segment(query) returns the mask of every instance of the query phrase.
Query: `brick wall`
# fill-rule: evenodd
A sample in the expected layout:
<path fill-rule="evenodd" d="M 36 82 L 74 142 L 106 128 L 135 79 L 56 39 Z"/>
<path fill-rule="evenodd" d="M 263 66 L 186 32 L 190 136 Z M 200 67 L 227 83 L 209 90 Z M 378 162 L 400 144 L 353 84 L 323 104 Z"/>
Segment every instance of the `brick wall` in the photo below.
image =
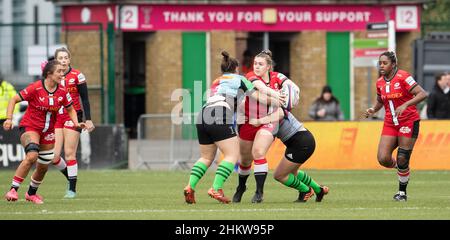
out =
<path fill-rule="evenodd" d="M 295 116 L 301 120 L 312 120 L 308 115 L 308 110 L 313 101 L 320 95 L 322 87 L 326 84 L 327 75 L 326 72 L 326 31 L 305 31 L 295 35 L 292 39 L 290 47 L 290 64 L 291 80 L 295 82 L 301 89 L 299 106 L 292 111 Z"/>
<path fill-rule="evenodd" d="M 89 96 L 91 111 L 91 116 L 95 125 L 101 123 L 101 93 L 100 88 L 101 84 L 100 57 L 100 33 L 97 31 L 74 31 L 72 32 L 66 32 L 61 35 L 61 41 L 66 43 L 71 53 L 71 64 L 75 69 L 79 69 L 86 77 L 89 90 Z M 104 70 L 104 80 L 106 83 L 107 75 L 106 67 L 107 65 L 107 58 L 105 57 L 103 62 Z M 106 41 L 104 41 L 104 56 L 107 56 L 106 51 Z M 105 35 L 103 39 L 107 39 Z"/>
<path fill-rule="evenodd" d="M 170 113 L 176 102 L 171 102 L 171 95 L 173 90 L 182 88 L 182 43 L 181 32 L 177 31 L 160 31 L 155 33 L 147 40 L 146 51 L 146 62 L 148 63 L 146 67 L 146 113 Z"/>
<path fill-rule="evenodd" d="M 399 68 L 404 70 L 412 74 L 413 72 L 413 44 L 414 40 L 421 37 L 420 32 L 416 31 L 411 31 L 413 32 L 397 32 L 396 35 L 396 43 L 398 62 L 399 64 Z"/>
<path fill-rule="evenodd" d="M 225 50 L 231 55 L 229 56 L 236 58 L 236 40 L 235 42 L 236 34 L 234 31 L 211 31 L 210 34 L 210 57 L 211 55 L 210 70 L 211 75 L 210 78 L 212 82 L 216 78 L 222 74 L 220 66 L 221 65 L 222 57 L 221 52 Z"/>

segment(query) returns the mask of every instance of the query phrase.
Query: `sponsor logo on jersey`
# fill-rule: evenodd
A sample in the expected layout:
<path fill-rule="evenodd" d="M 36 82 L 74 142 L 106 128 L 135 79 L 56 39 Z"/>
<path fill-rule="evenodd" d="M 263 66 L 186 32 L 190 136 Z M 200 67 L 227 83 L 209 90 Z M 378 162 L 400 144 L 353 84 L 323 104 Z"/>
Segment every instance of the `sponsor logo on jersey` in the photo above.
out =
<path fill-rule="evenodd" d="M 400 89 L 400 83 L 398 82 L 394 84 L 394 89 L 397 89 L 395 90 Z"/>
<path fill-rule="evenodd" d="M 54 133 L 50 133 L 46 135 L 45 134 L 44 139 L 47 141 L 51 141 L 55 139 L 55 134 Z"/>
<path fill-rule="evenodd" d="M 65 121 L 64 126 L 67 127 L 73 127 L 74 125 L 74 124 L 70 119 L 69 121 Z"/>
<path fill-rule="evenodd" d="M 44 106 L 36 106 L 37 109 L 41 111 L 52 111 L 57 112 L 59 110 L 59 106 L 48 107 Z"/>
<path fill-rule="evenodd" d="M 74 78 L 70 78 L 72 79 L 69 79 L 69 84 L 71 84 L 75 83 L 75 79 Z"/>
<path fill-rule="evenodd" d="M 386 96 L 382 96 L 382 99 L 394 99 L 401 98 L 403 95 L 401 92 L 399 93 L 395 93 L 387 94 Z"/>
<path fill-rule="evenodd" d="M 72 101 L 71 95 L 68 93 L 67 92 L 66 97 L 69 102 Z"/>
<path fill-rule="evenodd" d="M 58 101 L 61 102 L 63 99 L 63 97 L 58 97 Z"/>
<path fill-rule="evenodd" d="M 412 86 L 413 85 L 416 83 L 414 79 L 410 76 L 405 80 L 408 84 L 408 85 Z"/>
<path fill-rule="evenodd" d="M 85 81 L 86 79 L 84 75 L 85 74 L 80 73 L 79 75 L 78 73 L 78 79 L 79 83 L 81 83 Z"/>
<path fill-rule="evenodd" d="M 281 73 L 278 73 L 277 76 L 280 80 L 284 80 L 288 78 L 283 74 Z"/>
<path fill-rule="evenodd" d="M 411 129 L 409 127 L 405 126 L 404 126 L 402 127 L 401 127 L 399 131 L 402 133 L 406 134 L 411 132 Z"/>
<path fill-rule="evenodd" d="M 76 86 L 72 86 L 74 87 L 66 87 L 67 92 L 72 93 L 70 92 L 74 93 L 72 92 L 77 92 L 78 90 Z"/>

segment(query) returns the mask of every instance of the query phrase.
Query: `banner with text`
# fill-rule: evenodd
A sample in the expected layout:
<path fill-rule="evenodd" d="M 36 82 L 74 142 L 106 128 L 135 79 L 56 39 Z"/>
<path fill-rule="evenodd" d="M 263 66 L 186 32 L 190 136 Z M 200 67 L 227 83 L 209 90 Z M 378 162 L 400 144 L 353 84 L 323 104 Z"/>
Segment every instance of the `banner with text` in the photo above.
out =
<path fill-rule="evenodd" d="M 82 133 L 77 153 L 78 165 L 80 169 L 94 169 L 126 167 L 128 156 L 128 138 L 123 125 L 98 125 L 92 133 L 86 135 Z M 18 127 L 16 127 L 9 131 L 4 131 L 2 127 L 0 130 L 0 170 L 7 169 L 13 170 L 17 168 L 22 160 L 25 158 L 25 153 L 20 141 L 20 133 Z"/>
<path fill-rule="evenodd" d="M 115 5 L 106 5 L 64 6 L 63 11 L 63 22 L 81 22 L 85 23 L 94 22 L 113 22 L 124 31 L 186 30 L 196 30 L 200 31 L 217 30 L 264 31 L 291 31 L 314 30 L 343 31 L 362 30 L 366 29 L 366 24 L 370 22 L 383 22 L 391 19 L 396 21 L 397 31 L 419 30 L 420 14 L 418 5 L 401 6 L 385 5 L 255 5 L 144 5 L 125 5 L 120 7 Z M 74 25 L 71 29 L 80 27 Z"/>
<path fill-rule="evenodd" d="M 315 169 L 386 169 L 379 165 L 377 159 L 377 150 L 383 124 L 381 121 L 365 121 L 363 122 L 306 122 L 305 127 L 312 132 L 316 141 L 316 147 L 314 155 L 301 167 Z M 412 153 L 410 167 L 414 170 L 450 170 L 450 121 L 438 120 L 422 120 L 420 123 L 420 132 Z M 277 139 L 273 144 L 267 156 L 270 169 L 275 169 L 284 154 L 285 148 L 284 144 Z M 392 156 L 396 157 L 396 150 Z"/>

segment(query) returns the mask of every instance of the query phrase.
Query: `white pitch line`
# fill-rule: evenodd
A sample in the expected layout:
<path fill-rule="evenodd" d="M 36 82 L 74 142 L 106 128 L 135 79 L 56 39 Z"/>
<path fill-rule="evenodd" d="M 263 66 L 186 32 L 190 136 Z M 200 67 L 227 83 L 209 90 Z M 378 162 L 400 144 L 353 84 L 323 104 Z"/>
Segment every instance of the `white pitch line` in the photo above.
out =
<path fill-rule="evenodd" d="M 166 209 L 147 209 L 125 210 L 79 210 L 69 211 L 65 210 L 61 211 L 50 211 L 46 210 L 25 212 L 20 211 L 18 212 L 0 212 L 0 215 L 28 215 L 32 214 L 45 215 L 77 214 L 109 214 L 132 213 L 188 213 L 211 212 L 276 212 L 309 211 L 324 210 L 325 208 L 317 208 L 310 209 L 306 208 L 278 208 L 276 209 L 192 209 L 188 210 L 178 209 L 174 209 L 170 210 Z M 325 210 L 351 211 L 358 210 L 362 211 L 367 210 L 450 210 L 450 207 L 441 208 L 419 207 L 404 207 L 382 208 L 357 208 L 327 208 Z"/>

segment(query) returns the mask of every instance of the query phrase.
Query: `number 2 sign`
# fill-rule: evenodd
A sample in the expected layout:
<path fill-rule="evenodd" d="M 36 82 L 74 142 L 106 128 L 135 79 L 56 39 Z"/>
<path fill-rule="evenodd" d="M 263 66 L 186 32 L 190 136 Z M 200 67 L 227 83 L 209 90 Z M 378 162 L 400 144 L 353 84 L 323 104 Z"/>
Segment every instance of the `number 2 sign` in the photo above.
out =
<path fill-rule="evenodd" d="M 417 6 L 397 6 L 396 9 L 396 29 L 399 30 L 406 30 L 417 29 L 418 27 L 418 13 Z"/>
<path fill-rule="evenodd" d="M 117 19 L 116 23 L 118 28 L 118 19 L 120 19 L 120 25 L 121 29 L 137 29 L 138 27 L 138 6 L 122 6 L 120 9 L 120 14 L 121 12 L 120 18 L 115 18 Z M 119 12 L 119 8 L 117 5 L 116 12 L 117 13 Z"/>

